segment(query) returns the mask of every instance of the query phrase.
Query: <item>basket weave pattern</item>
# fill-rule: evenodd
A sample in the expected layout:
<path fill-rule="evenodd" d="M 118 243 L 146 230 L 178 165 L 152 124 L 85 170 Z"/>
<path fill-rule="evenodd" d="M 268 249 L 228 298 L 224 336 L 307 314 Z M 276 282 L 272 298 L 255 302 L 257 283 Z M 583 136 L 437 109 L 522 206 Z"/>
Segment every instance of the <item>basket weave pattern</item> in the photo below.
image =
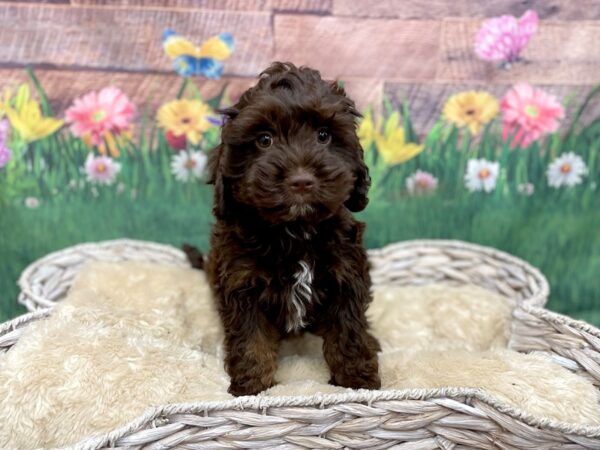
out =
<path fill-rule="evenodd" d="M 490 248 L 458 241 L 424 240 L 393 244 L 378 250 L 369 250 L 369 256 L 372 267 L 371 273 L 374 284 L 416 285 L 442 282 L 455 285 L 474 284 L 518 300 L 532 306 L 543 306 L 549 293 L 548 282 L 539 271 L 525 262 L 506 253 Z M 19 301 L 31 311 L 52 306 L 66 295 L 68 289 L 82 264 L 92 260 L 114 261 L 141 260 L 178 265 L 187 265 L 185 255 L 179 250 L 169 246 L 132 240 L 117 240 L 93 244 L 83 244 L 50 254 L 27 267 L 19 279 L 20 294 Z"/>
<path fill-rule="evenodd" d="M 325 448 L 431 450 L 544 448 L 553 449 L 600 448 L 600 427 L 575 425 L 535 417 L 501 402 L 479 389 L 454 388 L 450 389 L 390 391 L 357 391 L 349 393 L 303 397 L 246 397 L 224 402 L 204 402 L 164 406 L 150 410 L 133 422 L 112 432 L 85 440 L 74 446 L 73 450 L 110 448 L 155 449 L 173 448 L 198 449 L 236 449 L 240 448 L 291 449 Z M 548 284 L 539 271 L 518 259 L 492 249 L 453 241 L 413 241 L 370 251 L 374 284 L 473 283 L 519 299 L 514 315 L 514 328 L 510 346 L 521 352 L 540 351 L 548 353 L 560 364 L 587 377 L 600 387 L 600 331 L 590 326 L 542 309 L 548 293 Z M 20 300 L 33 309 L 50 306 L 64 295 L 79 266 L 87 259 L 148 259 L 181 265 L 186 264 L 182 253 L 174 249 L 132 241 L 115 241 L 101 244 L 81 246 L 50 256 L 28 268 L 20 282 L 25 288 Z M 0 326 L 0 352 L 9 350 L 30 323 L 51 314 L 49 309 L 41 309 Z"/>
<path fill-rule="evenodd" d="M 184 253 L 170 246 L 141 241 L 123 239 L 97 243 L 83 244 L 71 247 L 48 255 L 36 261 L 25 269 L 21 275 L 18 282 L 21 291 L 17 300 L 30 311 L 51 307 L 58 301 L 66 296 L 68 290 L 81 266 L 85 263 L 91 261 L 106 261 L 110 262 L 129 261 L 144 261 L 183 266 L 188 265 Z"/>

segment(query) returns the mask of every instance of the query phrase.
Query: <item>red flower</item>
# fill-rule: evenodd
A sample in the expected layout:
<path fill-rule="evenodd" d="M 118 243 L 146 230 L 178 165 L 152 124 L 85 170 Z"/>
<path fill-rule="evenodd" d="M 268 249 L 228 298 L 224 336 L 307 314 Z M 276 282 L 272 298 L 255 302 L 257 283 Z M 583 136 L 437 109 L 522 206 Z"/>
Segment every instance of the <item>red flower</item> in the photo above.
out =
<path fill-rule="evenodd" d="M 166 139 L 168 143 L 173 149 L 178 151 L 186 149 L 187 145 L 187 139 L 185 133 L 178 136 L 174 134 L 170 129 L 166 133 Z"/>

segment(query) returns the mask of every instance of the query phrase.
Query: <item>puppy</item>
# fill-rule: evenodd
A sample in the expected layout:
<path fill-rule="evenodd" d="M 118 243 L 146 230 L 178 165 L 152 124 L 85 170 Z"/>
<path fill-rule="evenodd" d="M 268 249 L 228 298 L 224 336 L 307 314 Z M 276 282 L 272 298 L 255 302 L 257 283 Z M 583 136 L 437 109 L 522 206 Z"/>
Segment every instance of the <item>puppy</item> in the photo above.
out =
<path fill-rule="evenodd" d="M 257 394 L 273 385 L 279 342 L 288 335 L 310 332 L 322 337 L 324 357 L 331 371 L 330 383 L 344 387 L 374 389 L 380 388 L 377 353 L 380 345 L 370 333 L 365 313 L 371 301 L 369 267 L 362 241 L 365 225 L 355 220 L 351 213 L 365 209 L 370 180 L 356 132 L 358 114 L 354 103 L 338 83 L 324 81 L 317 70 L 276 62 L 262 73 L 257 84 L 245 92 L 234 106 L 223 111 L 226 117 L 221 136 L 223 142 L 212 152 L 209 163 L 210 183 L 214 184 L 214 214 L 216 219 L 211 238 L 211 249 L 204 267 L 214 292 L 225 331 L 226 369 L 231 378 L 229 392 L 235 396 Z M 198 267 L 202 259 L 188 250 Z"/>

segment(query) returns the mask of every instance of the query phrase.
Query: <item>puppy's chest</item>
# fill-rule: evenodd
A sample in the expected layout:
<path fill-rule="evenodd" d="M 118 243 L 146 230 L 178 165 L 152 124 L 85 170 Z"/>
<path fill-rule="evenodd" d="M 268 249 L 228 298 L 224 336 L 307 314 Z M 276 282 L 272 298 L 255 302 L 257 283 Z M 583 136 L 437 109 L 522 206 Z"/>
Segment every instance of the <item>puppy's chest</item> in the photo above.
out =
<path fill-rule="evenodd" d="M 277 275 L 267 290 L 266 300 L 272 316 L 283 330 L 289 333 L 297 332 L 310 325 L 316 309 L 320 306 L 323 294 L 322 283 L 322 278 L 318 273 L 318 267 L 315 260 L 307 257 L 287 261 L 277 268 Z"/>
<path fill-rule="evenodd" d="M 302 329 L 306 326 L 307 312 L 312 307 L 315 300 L 314 281 L 314 268 L 310 263 L 305 260 L 300 260 L 297 264 L 290 282 L 289 297 L 286 303 L 286 317 L 285 324 L 287 332 L 296 332 Z"/>

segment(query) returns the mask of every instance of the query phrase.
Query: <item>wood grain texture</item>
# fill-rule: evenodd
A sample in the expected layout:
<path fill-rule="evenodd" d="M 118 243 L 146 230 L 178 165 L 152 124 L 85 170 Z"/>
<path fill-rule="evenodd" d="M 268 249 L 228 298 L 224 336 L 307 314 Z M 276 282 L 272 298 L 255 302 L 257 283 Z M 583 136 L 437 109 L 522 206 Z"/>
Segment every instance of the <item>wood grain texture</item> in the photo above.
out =
<path fill-rule="evenodd" d="M 209 9 L 245 11 L 289 11 L 310 13 L 317 14 L 326 14 L 331 12 L 332 6 L 332 0 L 71 0 L 71 4 L 79 6 L 124 6 L 178 8 Z"/>
<path fill-rule="evenodd" d="M 491 93 L 499 99 L 510 89 L 511 85 L 491 85 L 467 83 L 461 84 L 442 84 L 438 83 L 418 84 L 387 82 L 384 86 L 384 94 L 396 108 L 400 108 L 403 101 L 408 101 L 416 131 L 422 135 L 427 133 L 439 118 L 445 103 L 452 94 L 468 90 L 483 90 Z M 591 89 L 590 86 L 535 85 L 557 96 L 563 105 L 567 103 L 565 123 L 569 124 L 575 108 L 579 107 Z M 600 116 L 600 101 L 589 105 L 582 118 L 582 123 L 587 123 Z"/>
<path fill-rule="evenodd" d="M 596 0 L 495 0 L 491 1 L 469 0 L 370 0 L 367 5 L 363 2 L 355 0 L 333 0 L 333 14 L 340 16 L 397 18 L 406 19 L 442 19 L 448 17 L 491 17 L 505 14 L 520 15 L 528 9 L 534 9 L 542 19 L 580 20 L 585 19 L 600 19 L 600 2 Z"/>
<path fill-rule="evenodd" d="M 160 44 L 161 35 L 164 29 L 171 28 L 199 43 L 204 39 L 224 31 L 232 31 L 236 39 L 236 51 L 225 65 L 225 73 L 234 76 L 253 76 L 262 70 L 273 58 L 273 42 L 270 12 L 240 12 L 213 10 L 183 11 L 161 9 L 137 9 L 78 7 L 55 5 L 36 6 L 28 5 L 0 4 L 0 60 L 5 64 L 36 64 L 131 71 L 171 72 L 171 62 L 164 54 Z"/>
<path fill-rule="evenodd" d="M 441 35 L 441 52 L 436 74 L 437 81 L 479 81 L 491 83 L 510 83 L 520 80 L 526 80 L 533 83 L 560 84 L 576 85 L 583 84 L 595 84 L 600 83 L 600 21 L 545 21 L 522 54 L 524 61 L 515 65 L 509 70 L 500 69 L 497 64 L 478 60 L 473 50 L 474 36 L 480 25 L 478 20 L 454 19 L 443 20 Z"/>
<path fill-rule="evenodd" d="M 327 77 L 343 79 L 353 77 L 378 78 L 390 78 L 400 80 L 422 80 L 433 79 L 435 75 L 435 62 L 438 58 L 440 23 L 435 21 L 411 21 L 335 18 L 337 17 L 318 17 L 303 15 L 276 15 L 274 23 L 275 51 L 275 59 L 292 61 L 300 65 L 307 65 L 317 68 Z"/>
<path fill-rule="evenodd" d="M 343 80 L 345 89 L 349 97 L 354 100 L 359 111 L 363 111 L 370 107 L 377 113 L 382 112 L 384 85 L 383 80 L 370 78 L 348 78 Z"/>
<path fill-rule="evenodd" d="M 46 4 L 70 4 L 70 0 L 0 0 L 0 4 L 3 3 L 25 3 Z"/>
<path fill-rule="evenodd" d="M 89 71 L 39 70 L 35 72 L 48 96 L 54 111 L 60 116 L 72 103 L 75 98 L 111 85 L 119 88 L 130 98 L 140 111 L 147 110 L 151 115 L 155 114 L 160 105 L 175 98 L 182 82 L 181 78 L 173 74 L 148 74 Z M 198 83 L 202 97 L 206 99 L 213 97 L 219 92 L 225 81 L 229 84 L 225 95 L 234 102 L 255 80 L 249 78 L 232 78 L 226 77 L 221 80 L 204 80 Z M 13 87 L 20 83 L 28 81 L 25 71 L 21 69 L 0 69 L 0 91 L 7 86 Z"/>

